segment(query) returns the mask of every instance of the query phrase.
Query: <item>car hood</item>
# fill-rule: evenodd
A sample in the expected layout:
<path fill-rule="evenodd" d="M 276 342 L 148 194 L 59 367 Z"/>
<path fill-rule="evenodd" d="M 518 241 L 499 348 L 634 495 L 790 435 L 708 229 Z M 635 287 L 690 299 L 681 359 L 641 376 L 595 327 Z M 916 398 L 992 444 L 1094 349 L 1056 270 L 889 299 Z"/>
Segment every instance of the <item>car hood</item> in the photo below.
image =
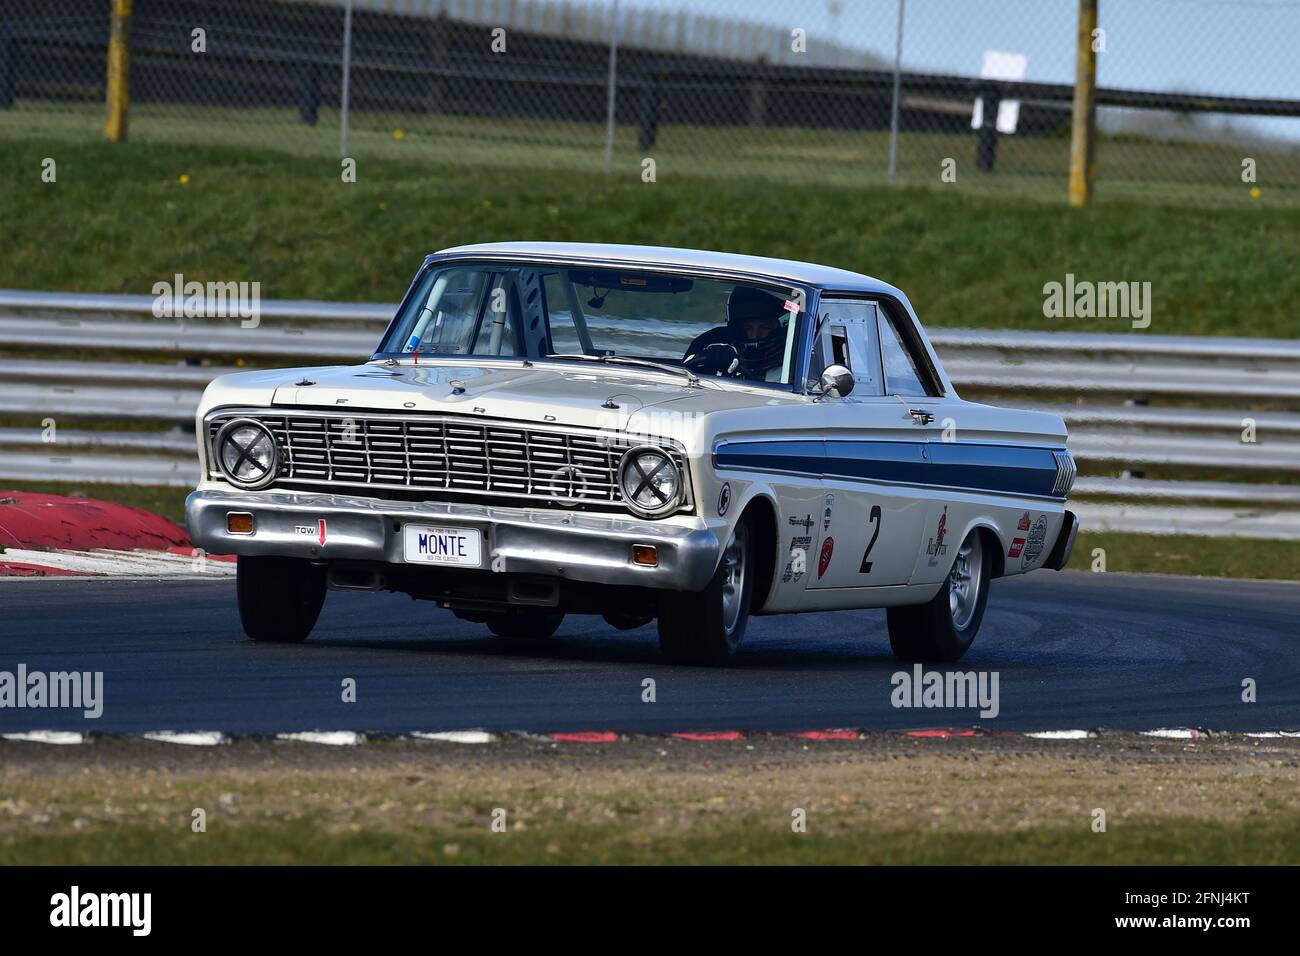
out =
<path fill-rule="evenodd" d="M 203 404 L 207 410 L 218 405 L 242 404 L 405 412 L 437 412 L 623 430 L 632 415 L 650 406 L 699 392 L 668 375 L 640 370 L 612 370 L 548 364 L 479 366 L 460 363 L 390 365 L 371 363 L 363 366 L 289 369 L 236 373 L 213 381 Z"/>

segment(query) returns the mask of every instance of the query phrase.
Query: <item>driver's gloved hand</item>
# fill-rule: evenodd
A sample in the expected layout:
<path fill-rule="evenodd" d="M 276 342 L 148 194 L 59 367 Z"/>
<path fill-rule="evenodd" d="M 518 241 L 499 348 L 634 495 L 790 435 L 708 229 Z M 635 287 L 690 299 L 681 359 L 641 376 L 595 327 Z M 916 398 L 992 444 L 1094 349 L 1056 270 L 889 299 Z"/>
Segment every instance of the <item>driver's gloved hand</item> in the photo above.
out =
<path fill-rule="evenodd" d="M 708 345 L 698 353 L 687 357 L 684 364 L 701 375 L 733 375 L 739 367 L 740 359 L 735 347 L 726 343 L 716 342 Z"/>

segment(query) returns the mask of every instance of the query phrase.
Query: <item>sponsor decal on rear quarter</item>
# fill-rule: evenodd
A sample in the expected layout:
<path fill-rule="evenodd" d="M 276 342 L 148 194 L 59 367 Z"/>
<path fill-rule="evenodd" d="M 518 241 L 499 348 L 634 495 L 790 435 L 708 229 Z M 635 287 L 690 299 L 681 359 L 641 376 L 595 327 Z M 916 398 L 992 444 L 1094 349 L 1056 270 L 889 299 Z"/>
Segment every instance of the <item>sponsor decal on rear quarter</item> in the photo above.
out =
<path fill-rule="evenodd" d="M 1044 548 L 1047 529 L 1047 515 L 1039 515 L 1035 521 L 1027 539 L 1022 558 L 1022 567 L 1027 567 L 1036 561 L 1042 553 Z"/>

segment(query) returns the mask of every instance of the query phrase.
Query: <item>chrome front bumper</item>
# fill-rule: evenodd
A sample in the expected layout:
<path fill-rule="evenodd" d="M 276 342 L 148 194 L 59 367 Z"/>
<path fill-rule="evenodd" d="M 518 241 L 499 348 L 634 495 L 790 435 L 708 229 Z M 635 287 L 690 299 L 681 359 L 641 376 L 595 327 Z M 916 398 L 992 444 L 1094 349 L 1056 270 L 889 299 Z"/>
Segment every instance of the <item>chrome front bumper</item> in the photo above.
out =
<path fill-rule="evenodd" d="M 247 493 L 203 490 L 192 493 L 186 503 L 188 530 L 194 544 L 209 553 L 303 558 L 320 561 L 355 560 L 400 564 L 437 573 L 438 566 L 404 563 L 402 526 L 407 523 L 476 528 L 483 533 L 483 556 L 478 570 L 543 575 L 583 582 L 693 591 L 702 590 L 714 574 L 722 549 L 716 532 L 616 516 L 455 503 L 407 502 L 340 495 L 279 492 Z M 256 530 L 250 535 L 227 532 L 227 512 L 252 513 Z M 632 563 L 632 545 L 654 545 L 659 562 L 653 568 Z M 315 531 L 321 518 L 326 520 L 326 533 L 323 545 Z"/>

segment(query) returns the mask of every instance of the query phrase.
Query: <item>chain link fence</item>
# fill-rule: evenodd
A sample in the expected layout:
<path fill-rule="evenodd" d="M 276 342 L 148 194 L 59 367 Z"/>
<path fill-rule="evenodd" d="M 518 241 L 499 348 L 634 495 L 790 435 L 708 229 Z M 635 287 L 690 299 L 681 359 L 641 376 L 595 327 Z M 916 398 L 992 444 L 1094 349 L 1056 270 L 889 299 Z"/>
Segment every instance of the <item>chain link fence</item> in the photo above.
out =
<path fill-rule="evenodd" d="M 109 28 L 114 3 L 128 10 L 128 138 L 187 146 L 221 144 L 318 156 L 405 159 L 435 165 L 524 166 L 645 176 L 653 159 L 654 175 L 745 176 L 845 184 L 933 184 L 1064 197 L 1070 152 L 1071 103 L 1079 36 L 1079 0 L 611 0 L 598 4 L 535 0 L 0 0 L 0 140 L 37 137 L 84 142 L 104 137 Z M 1100 0 L 1099 30 L 1089 41 L 1097 53 L 1097 195 L 1166 195 L 1196 201 L 1300 200 L 1299 3 L 1285 0 Z"/>

